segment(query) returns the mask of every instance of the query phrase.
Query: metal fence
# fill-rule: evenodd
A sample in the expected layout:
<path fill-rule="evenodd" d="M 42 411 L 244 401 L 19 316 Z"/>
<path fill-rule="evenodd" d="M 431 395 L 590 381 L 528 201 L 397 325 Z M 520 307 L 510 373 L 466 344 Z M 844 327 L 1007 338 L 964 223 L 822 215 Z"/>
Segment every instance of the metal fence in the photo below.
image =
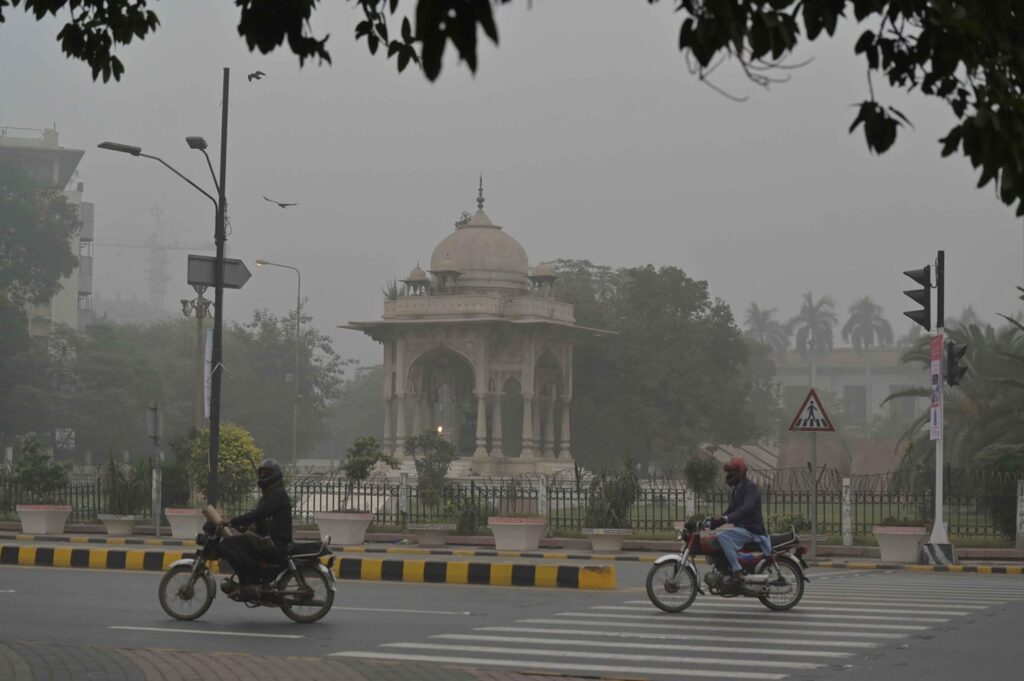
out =
<path fill-rule="evenodd" d="M 546 480 L 538 478 L 449 481 L 438 490 L 392 479 L 380 479 L 349 485 L 345 479 L 330 475 L 309 474 L 288 482 L 295 520 L 301 524 L 312 524 L 316 513 L 355 509 L 372 512 L 377 527 L 404 527 L 411 523 L 447 521 L 457 523 L 459 533 L 473 534 L 485 529 L 488 515 L 545 514 L 552 533 L 578 534 L 585 526 L 591 491 L 585 480 Z M 992 475 L 952 470 L 947 478 L 944 513 L 951 537 L 1004 539 L 1014 537 L 1017 475 L 1007 474 Z M 928 474 L 897 472 L 879 476 L 851 476 L 849 500 L 853 535 L 869 535 L 874 525 L 892 522 L 930 521 L 933 507 L 932 491 L 921 484 Z M 643 534 L 672 533 L 674 523 L 692 516 L 720 515 L 729 504 L 729 488 L 717 488 L 697 495 L 680 481 L 646 481 L 629 515 L 634 531 Z M 43 491 L 20 487 L 10 468 L 0 467 L 0 513 L 12 518 L 18 503 L 58 503 L 72 505 L 71 523 L 95 523 L 99 514 L 116 512 L 118 492 L 105 483 L 102 475 L 76 475 L 59 489 Z M 769 529 L 808 528 L 813 504 L 807 478 L 792 472 L 757 480 L 761 488 L 763 514 Z M 818 527 L 820 533 L 836 536 L 842 534 L 842 484 L 823 476 L 817 500 Z M 229 517 L 253 508 L 259 491 L 235 488 L 234 493 L 222 495 L 221 507 Z M 164 502 L 181 497 L 164 477 Z M 151 503 L 141 504 L 133 513 L 147 519 L 151 517 Z M 151 486 L 148 478 L 138 484 Z"/>

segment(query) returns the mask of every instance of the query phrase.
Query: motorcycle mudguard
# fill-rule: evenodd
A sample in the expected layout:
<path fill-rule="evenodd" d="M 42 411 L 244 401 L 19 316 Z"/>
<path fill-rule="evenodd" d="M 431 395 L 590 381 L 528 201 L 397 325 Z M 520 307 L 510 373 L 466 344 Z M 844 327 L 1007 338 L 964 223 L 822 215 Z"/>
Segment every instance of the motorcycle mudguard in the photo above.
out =
<path fill-rule="evenodd" d="M 693 562 L 690 559 L 685 565 L 685 569 L 693 573 L 697 587 L 697 591 L 702 594 L 705 594 L 699 572 Z M 653 562 L 654 566 L 672 562 L 678 562 L 679 558 L 679 554 L 667 554 L 660 557 Z"/>
<path fill-rule="evenodd" d="M 809 579 L 804 572 L 806 565 L 799 555 L 795 557 L 789 553 L 775 554 L 775 562 L 786 562 L 791 563 L 804 582 L 809 583 Z M 755 572 L 761 572 L 768 560 L 763 560 L 757 567 Z"/>
<path fill-rule="evenodd" d="M 316 563 L 314 567 L 322 573 L 327 576 L 329 585 L 332 591 L 336 591 L 334 574 L 321 563 Z M 279 583 L 291 570 L 287 569 L 282 570 L 275 579 L 275 583 Z"/>

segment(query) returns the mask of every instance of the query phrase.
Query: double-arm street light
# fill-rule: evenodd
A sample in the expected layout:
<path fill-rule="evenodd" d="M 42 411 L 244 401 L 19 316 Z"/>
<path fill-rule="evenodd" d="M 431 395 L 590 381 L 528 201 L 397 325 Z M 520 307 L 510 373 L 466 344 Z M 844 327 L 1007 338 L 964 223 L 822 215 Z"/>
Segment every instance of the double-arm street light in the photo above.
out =
<path fill-rule="evenodd" d="M 299 394 L 299 366 L 300 344 L 301 300 L 301 273 L 298 268 L 257 258 L 255 262 L 256 266 L 274 266 L 293 270 L 297 275 L 297 296 L 295 330 L 295 350 L 293 380 L 293 419 L 292 452 L 291 460 L 293 465 L 297 464 L 297 429 Z"/>
<path fill-rule="evenodd" d="M 212 163 L 206 151 L 207 143 L 203 137 L 186 137 L 186 143 L 190 148 L 201 152 L 205 157 L 217 191 L 217 199 L 159 157 L 142 153 L 142 147 L 112 142 L 104 142 L 98 145 L 99 148 L 151 159 L 159 162 L 213 202 L 215 209 L 215 231 L 216 255 L 214 271 L 214 320 L 211 364 L 210 428 L 209 451 L 208 502 L 215 507 L 218 503 L 219 489 L 218 467 L 219 463 L 220 405 L 222 362 L 222 332 L 224 276 L 224 249 L 226 237 L 226 203 L 225 190 L 227 153 L 229 69 L 224 67 L 223 72 L 220 169 L 219 181 L 214 171 Z"/>

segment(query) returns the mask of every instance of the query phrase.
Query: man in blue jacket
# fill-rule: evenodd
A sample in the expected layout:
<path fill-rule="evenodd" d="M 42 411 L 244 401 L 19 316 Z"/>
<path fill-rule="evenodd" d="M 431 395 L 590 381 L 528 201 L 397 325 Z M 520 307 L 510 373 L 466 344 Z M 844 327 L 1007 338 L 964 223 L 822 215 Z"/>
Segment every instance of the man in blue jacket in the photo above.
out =
<path fill-rule="evenodd" d="M 762 513 L 760 492 L 756 484 L 747 478 L 748 466 L 741 457 L 733 457 L 723 467 L 726 477 L 726 483 L 733 488 L 729 507 L 723 515 L 716 519 L 715 526 L 730 524 L 734 526 L 717 534 L 719 543 L 731 569 L 731 574 L 727 576 L 723 587 L 733 591 L 741 580 L 742 570 L 738 560 L 737 553 L 746 543 L 757 542 L 768 556 L 771 552 L 770 541 L 766 535 Z"/>

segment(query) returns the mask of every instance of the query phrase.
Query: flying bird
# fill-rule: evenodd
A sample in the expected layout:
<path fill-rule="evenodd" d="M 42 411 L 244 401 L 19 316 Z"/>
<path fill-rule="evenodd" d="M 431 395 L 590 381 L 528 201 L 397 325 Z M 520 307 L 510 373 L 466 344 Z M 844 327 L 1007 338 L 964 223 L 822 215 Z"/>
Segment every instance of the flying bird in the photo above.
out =
<path fill-rule="evenodd" d="M 258 80 L 267 75 L 263 72 L 258 70 L 254 72 L 247 75 L 247 77 L 250 82 L 253 80 Z"/>
<path fill-rule="evenodd" d="M 296 203 L 292 203 L 280 202 L 267 197 L 263 196 L 264 199 L 269 202 L 274 203 L 282 208 L 286 208 L 292 206 L 299 205 Z"/>

